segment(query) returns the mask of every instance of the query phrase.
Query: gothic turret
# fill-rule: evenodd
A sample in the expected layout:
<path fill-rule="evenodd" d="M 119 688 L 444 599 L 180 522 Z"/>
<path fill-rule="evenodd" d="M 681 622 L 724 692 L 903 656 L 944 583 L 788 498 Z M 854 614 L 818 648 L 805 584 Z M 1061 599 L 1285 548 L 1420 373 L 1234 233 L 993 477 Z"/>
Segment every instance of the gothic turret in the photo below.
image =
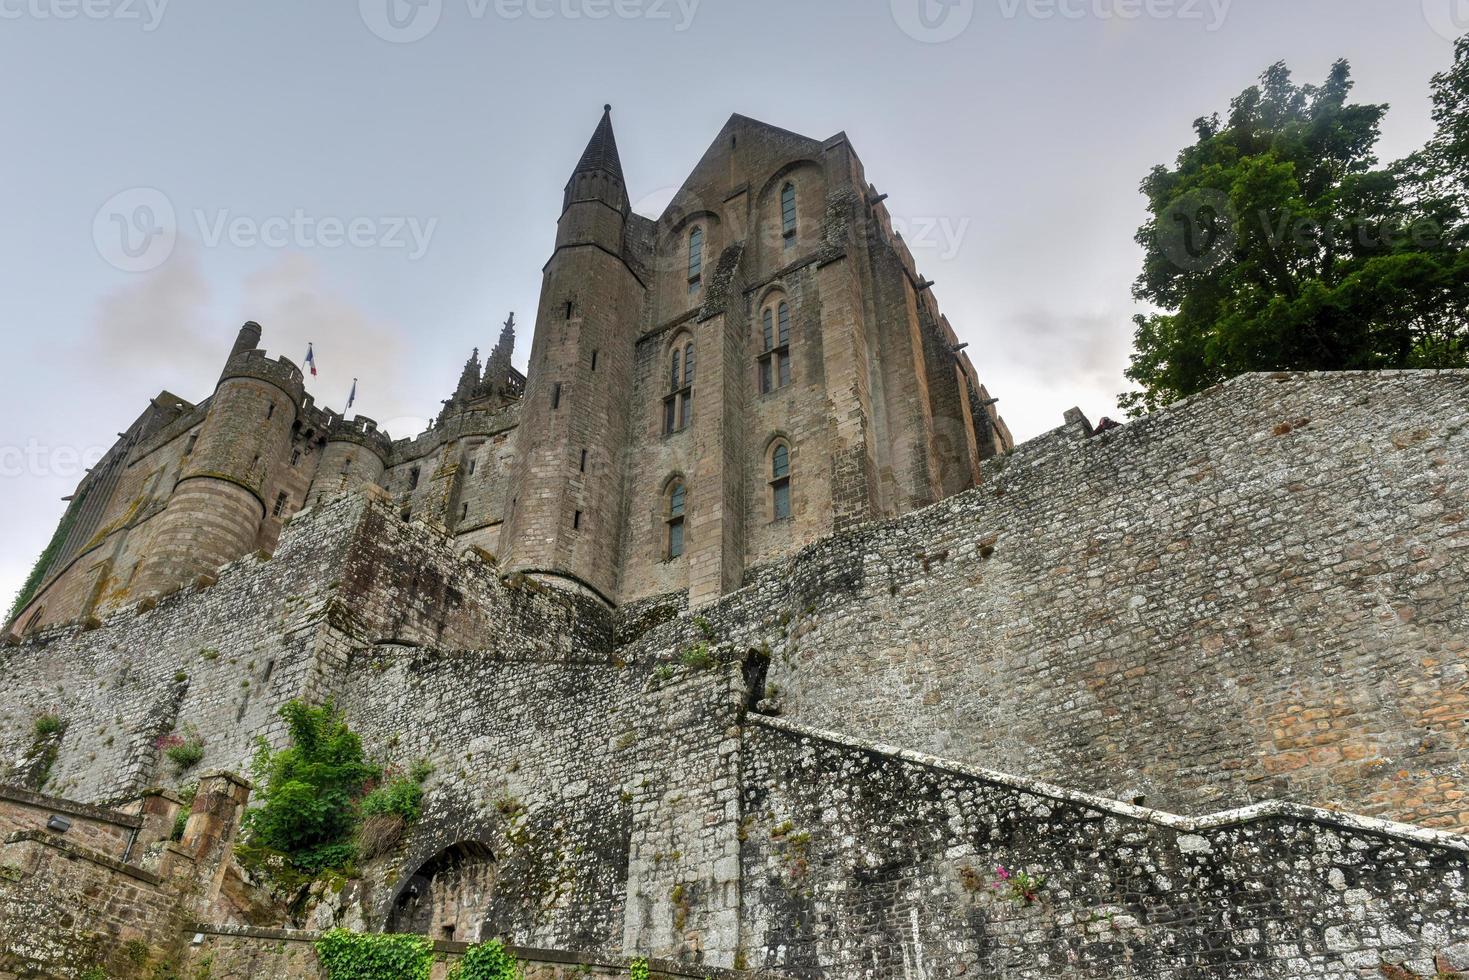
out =
<path fill-rule="evenodd" d="M 608 106 L 566 186 L 555 251 L 545 267 L 525 397 L 526 417 L 537 421 L 518 427 L 510 506 L 501 540 L 509 543 L 509 566 L 554 581 L 578 583 L 608 601 L 615 601 L 622 514 L 621 497 L 630 424 L 634 352 L 646 287 L 624 257 L 624 229 L 630 210 Z"/>
<path fill-rule="evenodd" d="M 460 380 L 455 395 L 455 399 L 466 401 L 474 397 L 480 384 L 481 376 L 481 368 L 478 348 L 476 347 L 462 370 Z"/>

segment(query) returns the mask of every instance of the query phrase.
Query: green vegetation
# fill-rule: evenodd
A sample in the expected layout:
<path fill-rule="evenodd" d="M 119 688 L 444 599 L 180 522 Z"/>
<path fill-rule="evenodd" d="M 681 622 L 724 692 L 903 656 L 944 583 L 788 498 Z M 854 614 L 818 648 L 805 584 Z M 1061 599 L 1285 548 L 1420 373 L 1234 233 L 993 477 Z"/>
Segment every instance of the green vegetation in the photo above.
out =
<path fill-rule="evenodd" d="M 38 791 L 42 790 L 50 779 L 51 771 L 59 754 L 59 747 L 67 726 L 66 722 L 53 712 L 36 717 L 32 727 L 32 742 L 24 757 L 24 763 L 29 773 L 30 787 Z"/>
<path fill-rule="evenodd" d="M 172 766 L 176 777 L 180 776 L 200 763 L 205 753 L 205 746 L 202 737 L 195 727 L 190 726 L 183 736 L 173 735 L 161 740 L 161 746 L 164 750 L 164 754 Z"/>
<path fill-rule="evenodd" d="M 522 980 L 523 974 L 517 960 L 499 941 L 492 940 L 471 947 L 460 962 L 449 974 L 450 980 Z"/>
<path fill-rule="evenodd" d="M 681 661 L 684 666 L 692 670 L 698 670 L 707 669 L 713 665 L 715 661 L 707 641 L 697 644 L 685 650 L 681 656 Z"/>
<path fill-rule="evenodd" d="M 198 791 L 198 784 L 194 783 L 180 790 L 179 795 L 182 800 L 182 805 L 175 817 L 170 836 L 171 841 L 177 842 L 182 840 L 190 812 Z"/>
<path fill-rule="evenodd" d="M 57 714 L 49 713 L 37 717 L 33 724 L 33 737 L 37 740 L 46 739 L 56 735 L 60 735 L 65 729 L 65 723 Z"/>
<path fill-rule="evenodd" d="M 432 966 L 432 944 L 425 936 L 411 935 L 354 933 L 341 929 L 334 929 L 323 934 L 314 945 L 328 980 L 428 980 Z"/>
<path fill-rule="evenodd" d="M 1464 367 L 1469 364 L 1469 41 L 1468 36 L 1458 43 L 1455 67 L 1433 79 L 1436 134 L 1422 150 L 1392 165 L 1381 167 L 1373 153 L 1388 106 L 1350 103 L 1350 67 L 1338 61 L 1322 85 L 1296 85 L 1284 63 L 1275 65 L 1233 101 L 1227 119 L 1212 115 L 1195 121 L 1196 142 L 1182 151 L 1173 167 L 1156 167 L 1141 184 L 1153 219 L 1136 233 L 1146 255 L 1133 295 L 1163 311 L 1136 317 L 1135 349 L 1126 376 L 1140 387 L 1119 400 L 1129 412 L 1148 411 L 1249 371 Z"/>
<path fill-rule="evenodd" d="M 629 971 L 629 977 L 633 980 L 650 980 L 650 967 L 647 958 L 637 958 L 632 961 Z"/>
<path fill-rule="evenodd" d="M 7 613 L 6 623 L 13 621 L 35 596 L 55 562 L 66 542 L 86 495 L 83 491 L 78 494 L 69 506 L 47 546 L 37 560 Z"/>

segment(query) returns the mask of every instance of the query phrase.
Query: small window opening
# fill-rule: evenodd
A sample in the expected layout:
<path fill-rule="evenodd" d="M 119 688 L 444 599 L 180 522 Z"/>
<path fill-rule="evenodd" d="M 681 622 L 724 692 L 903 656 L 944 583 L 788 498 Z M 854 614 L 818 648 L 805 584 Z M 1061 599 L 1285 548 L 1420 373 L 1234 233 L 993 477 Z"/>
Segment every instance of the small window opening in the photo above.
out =
<path fill-rule="evenodd" d="M 582 449 L 580 453 L 580 459 L 579 472 L 585 472 L 587 463 L 588 453 L 586 449 Z"/>
<path fill-rule="evenodd" d="M 301 457 L 301 449 L 295 449 L 292 453 L 290 465 L 294 467 L 299 464 Z"/>
<path fill-rule="evenodd" d="M 590 365 L 591 371 L 596 372 L 598 361 L 598 351 L 594 349 L 591 353 L 591 360 Z"/>
<path fill-rule="evenodd" d="M 561 383 L 556 383 L 553 385 L 552 396 L 552 409 L 558 409 L 560 404 L 562 388 Z"/>
<path fill-rule="evenodd" d="M 276 500 L 272 512 L 274 517 L 280 517 L 286 508 L 289 499 L 287 492 L 280 492 Z"/>
<path fill-rule="evenodd" d="M 268 409 L 266 418 L 269 419 L 273 418 L 274 412 L 276 407 L 274 402 L 268 404 Z"/>
<path fill-rule="evenodd" d="M 187 456 L 191 455 L 197 443 L 198 437 L 198 433 L 191 433 L 187 440 L 184 455 Z"/>
<path fill-rule="evenodd" d="M 415 466 L 410 469 L 408 475 L 408 486 L 409 490 L 418 488 L 421 473 L 420 468 Z"/>
<path fill-rule="evenodd" d="M 574 303 L 570 301 L 565 303 L 564 314 L 564 318 L 569 321 L 573 318 L 574 307 Z"/>
<path fill-rule="evenodd" d="M 573 529 L 576 530 L 580 529 L 581 523 L 582 513 L 579 509 L 574 512 L 573 525 Z"/>

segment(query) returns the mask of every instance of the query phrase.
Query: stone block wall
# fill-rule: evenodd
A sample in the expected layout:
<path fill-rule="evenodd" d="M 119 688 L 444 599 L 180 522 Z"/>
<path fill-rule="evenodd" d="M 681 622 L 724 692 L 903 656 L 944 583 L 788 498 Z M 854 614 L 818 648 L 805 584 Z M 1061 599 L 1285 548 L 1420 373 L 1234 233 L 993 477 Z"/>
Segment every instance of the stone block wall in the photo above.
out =
<path fill-rule="evenodd" d="M 750 576 L 746 588 L 701 611 L 723 640 L 772 651 L 769 681 L 788 716 L 816 725 L 1192 814 L 1277 797 L 1438 827 L 1469 828 L 1464 789 L 1469 749 L 1469 453 L 1469 372 L 1248 376 L 1099 437 L 1081 419 L 990 462 L 987 484 L 900 519 L 840 534 Z M 678 624 L 666 624 L 630 644 L 636 655 L 670 655 L 687 638 Z"/>
<path fill-rule="evenodd" d="M 0 840 L 18 832 L 36 832 L 69 842 L 117 860 L 124 860 L 133 848 L 144 822 L 142 817 L 30 792 L 10 785 L 0 785 Z M 64 831 L 48 829 L 48 824 L 55 817 L 61 817 L 70 824 Z"/>
<path fill-rule="evenodd" d="M 797 977 L 1058 977 L 1177 978 L 1439 976 L 1438 968 L 1469 969 L 1469 842 L 1464 838 L 1295 807 L 1266 807 L 1192 821 L 808 730 L 794 724 L 756 720 L 747 729 L 743 769 L 745 937 L 754 965 Z M 1042 880 L 1029 899 L 1012 891 L 1022 872 Z"/>

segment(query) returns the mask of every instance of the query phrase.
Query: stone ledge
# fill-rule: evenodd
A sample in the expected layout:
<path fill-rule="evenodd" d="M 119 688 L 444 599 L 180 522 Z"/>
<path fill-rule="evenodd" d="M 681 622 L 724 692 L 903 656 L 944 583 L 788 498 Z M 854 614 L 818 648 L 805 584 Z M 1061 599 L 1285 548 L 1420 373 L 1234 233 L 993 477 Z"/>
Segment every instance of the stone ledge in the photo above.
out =
<path fill-rule="evenodd" d="M 872 741 L 855 738 L 779 718 L 751 714 L 746 721 L 768 729 L 845 748 L 882 755 L 938 771 L 967 777 L 1058 801 L 1074 803 L 1111 814 L 1185 832 L 1220 829 L 1282 818 L 1301 820 L 1342 829 L 1373 833 L 1422 846 L 1469 852 L 1469 836 L 1278 800 L 1268 801 L 1196 817 L 1188 817 L 1116 801 L 1023 776 L 1002 773 Z"/>
<path fill-rule="evenodd" d="M 635 958 L 616 954 L 596 953 L 507 945 L 506 949 L 521 961 L 536 964 L 558 964 L 626 971 Z M 195 923 L 187 927 L 187 932 L 228 938 L 255 939 L 276 942 L 291 942 L 314 943 L 323 933 L 310 930 L 280 929 Z M 695 966 L 649 957 L 648 962 L 652 972 L 676 978 L 689 978 L 693 980 L 784 980 L 780 975 L 750 971 L 738 971 L 719 967 Z M 455 941 L 437 940 L 432 943 L 434 952 L 462 955 L 474 944 Z"/>
<path fill-rule="evenodd" d="M 134 829 L 140 828 L 143 822 L 140 816 L 122 813 L 108 808 L 50 796 L 28 790 L 9 784 L 0 783 L 0 800 L 6 800 L 49 811 Z"/>
<path fill-rule="evenodd" d="M 161 885 L 163 878 L 138 866 L 127 864 L 86 848 L 41 831 L 21 831 L 10 835 L 3 841 L 6 845 L 34 843 L 57 850 L 71 858 L 89 862 L 154 886 Z"/>

